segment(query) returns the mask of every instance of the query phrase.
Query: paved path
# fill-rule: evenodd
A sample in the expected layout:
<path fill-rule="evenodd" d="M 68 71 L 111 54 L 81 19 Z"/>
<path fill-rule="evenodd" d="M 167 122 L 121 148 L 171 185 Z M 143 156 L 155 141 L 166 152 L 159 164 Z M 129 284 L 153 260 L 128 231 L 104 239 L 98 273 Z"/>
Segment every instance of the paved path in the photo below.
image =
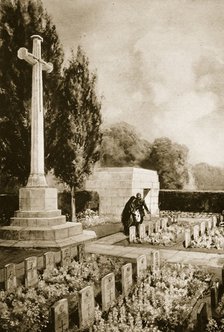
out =
<path fill-rule="evenodd" d="M 207 271 L 214 273 L 222 281 L 222 272 L 224 264 L 224 253 L 210 253 L 190 251 L 189 249 L 185 250 L 165 249 L 155 249 L 160 251 L 161 263 L 167 262 L 172 263 L 179 263 L 196 265 L 201 267 Z M 155 250 L 152 246 L 148 247 L 140 247 L 130 246 L 114 245 L 117 243 L 128 238 L 122 233 L 117 233 L 112 235 L 111 235 L 92 242 L 86 245 L 86 252 L 91 253 L 100 254 L 118 257 L 126 259 L 128 261 L 134 261 L 139 255 L 146 254 L 149 265 L 151 261 L 151 254 L 153 250 Z"/>

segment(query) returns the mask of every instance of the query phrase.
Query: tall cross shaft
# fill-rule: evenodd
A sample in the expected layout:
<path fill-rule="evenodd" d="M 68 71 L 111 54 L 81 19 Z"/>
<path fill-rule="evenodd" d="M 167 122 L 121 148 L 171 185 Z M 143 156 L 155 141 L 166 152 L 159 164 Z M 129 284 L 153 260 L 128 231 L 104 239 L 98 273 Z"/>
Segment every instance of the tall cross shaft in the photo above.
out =
<path fill-rule="evenodd" d="M 43 93 L 42 72 L 43 70 L 49 73 L 53 70 L 53 66 L 51 63 L 47 63 L 41 59 L 41 42 L 43 41 L 42 37 L 36 35 L 30 36 L 33 40 L 33 50 L 30 54 L 26 48 L 20 48 L 18 51 L 18 58 L 26 61 L 32 65 L 32 89 L 31 112 L 31 155 L 30 174 L 28 180 L 27 187 L 47 187 L 47 184 L 44 171 L 44 125 L 43 102 Z"/>

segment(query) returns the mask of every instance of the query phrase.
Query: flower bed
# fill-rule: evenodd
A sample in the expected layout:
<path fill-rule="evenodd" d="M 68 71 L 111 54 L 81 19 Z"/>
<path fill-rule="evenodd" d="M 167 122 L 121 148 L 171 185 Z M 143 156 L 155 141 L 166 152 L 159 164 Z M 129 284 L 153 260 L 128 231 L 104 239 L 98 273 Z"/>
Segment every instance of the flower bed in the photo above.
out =
<path fill-rule="evenodd" d="M 121 332 L 131 331 L 136 332 L 158 332 L 162 331 L 171 332 L 186 330 L 188 327 L 188 331 L 193 330 L 194 323 L 191 319 L 192 306 L 192 302 L 203 296 L 203 295 L 210 286 L 211 278 L 208 274 L 203 273 L 190 266 L 176 265 L 178 266 L 170 266 L 166 265 L 157 276 L 147 275 L 144 280 L 136 285 L 129 297 L 123 298 L 119 298 L 117 305 L 110 309 L 108 313 L 102 313 L 98 307 L 96 311 L 96 320 L 92 331 L 99 332 L 107 331 L 110 332 L 114 331 Z"/>
<path fill-rule="evenodd" d="M 205 248 L 209 249 L 211 248 L 220 249 L 224 249 L 224 229 L 222 228 L 215 228 L 204 234 L 197 239 L 191 240 L 190 247 L 195 248 Z"/>
<path fill-rule="evenodd" d="M 115 273 L 117 279 L 120 279 L 120 271 L 123 261 L 119 259 L 108 258 L 101 256 L 90 255 L 82 263 L 74 261 L 67 267 L 55 268 L 52 272 L 46 271 L 40 276 L 40 280 L 37 287 L 27 289 L 21 285 L 15 292 L 0 291 L 0 332 L 6 331 L 11 332 L 29 332 L 44 331 L 49 322 L 49 309 L 55 302 L 63 298 L 68 297 L 72 298 L 72 302 L 69 309 L 74 311 L 77 307 L 78 291 L 88 285 L 94 285 L 98 286 L 102 277 L 112 271 Z"/>
<path fill-rule="evenodd" d="M 165 229 L 160 229 L 156 232 L 150 233 L 152 234 L 147 235 L 143 238 L 137 238 L 136 241 L 138 243 L 147 243 L 156 245 L 160 245 L 169 246 L 176 243 L 183 237 L 184 229 L 186 229 L 182 226 L 177 225 L 179 224 L 173 224 L 171 225 Z"/>
<path fill-rule="evenodd" d="M 207 325 L 206 330 L 205 332 L 224 332 L 224 294 L 219 302 L 217 307 L 215 311 L 214 317 L 211 319 L 209 321 Z"/>
<path fill-rule="evenodd" d="M 83 212 L 78 213 L 77 216 L 77 221 L 81 223 L 84 229 L 87 229 L 95 226 L 102 225 L 109 223 L 120 223 L 120 221 L 114 220 L 110 218 L 106 217 L 101 217 L 94 211 L 90 209 L 88 209 Z"/>

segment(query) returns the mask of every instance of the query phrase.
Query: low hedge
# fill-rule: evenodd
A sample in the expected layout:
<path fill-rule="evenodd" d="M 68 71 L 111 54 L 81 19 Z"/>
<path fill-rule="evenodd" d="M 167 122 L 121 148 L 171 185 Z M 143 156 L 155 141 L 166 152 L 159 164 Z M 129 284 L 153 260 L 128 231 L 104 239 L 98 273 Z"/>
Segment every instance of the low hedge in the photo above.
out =
<path fill-rule="evenodd" d="M 204 212 L 221 213 L 224 208 L 224 191 L 193 191 L 171 190 L 160 190 L 159 195 L 159 206 L 160 210 L 182 211 L 191 212 Z"/>

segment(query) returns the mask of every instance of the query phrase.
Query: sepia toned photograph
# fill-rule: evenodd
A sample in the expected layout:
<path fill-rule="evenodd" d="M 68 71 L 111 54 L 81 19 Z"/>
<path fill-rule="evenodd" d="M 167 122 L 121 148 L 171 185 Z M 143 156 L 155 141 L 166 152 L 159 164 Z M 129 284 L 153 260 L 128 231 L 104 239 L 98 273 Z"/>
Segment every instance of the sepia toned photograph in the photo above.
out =
<path fill-rule="evenodd" d="M 0 0 L 0 332 L 224 332 L 224 148 L 224 0 Z"/>

